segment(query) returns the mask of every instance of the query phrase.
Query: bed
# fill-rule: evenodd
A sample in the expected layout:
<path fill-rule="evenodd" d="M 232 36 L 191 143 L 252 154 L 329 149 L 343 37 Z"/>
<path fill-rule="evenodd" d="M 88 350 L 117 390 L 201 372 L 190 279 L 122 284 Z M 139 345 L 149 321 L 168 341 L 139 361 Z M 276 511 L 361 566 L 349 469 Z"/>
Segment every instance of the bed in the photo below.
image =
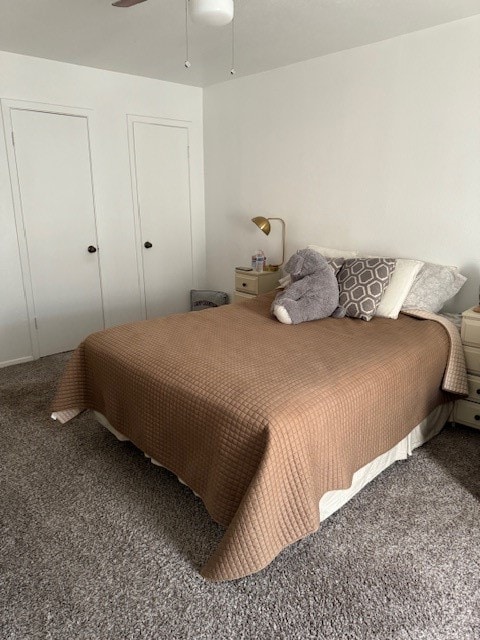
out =
<path fill-rule="evenodd" d="M 397 320 L 375 317 L 369 323 L 350 318 L 331 318 L 294 325 L 282 325 L 270 316 L 270 305 L 274 294 L 266 294 L 251 301 L 115 327 L 89 336 L 75 351 L 59 383 L 51 411 L 63 423 L 87 408 L 95 411 L 101 422 L 119 437 L 130 440 L 155 462 L 171 470 L 199 496 L 213 519 L 225 527 L 224 536 L 202 570 L 203 577 L 215 581 L 238 579 L 265 568 L 285 547 L 317 530 L 321 519 L 329 515 L 377 473 L 443 427 L 455 396 L 466 394 L 466 375 L 458 330 L 449 321 L 429 312 L 402 313 Z"/>

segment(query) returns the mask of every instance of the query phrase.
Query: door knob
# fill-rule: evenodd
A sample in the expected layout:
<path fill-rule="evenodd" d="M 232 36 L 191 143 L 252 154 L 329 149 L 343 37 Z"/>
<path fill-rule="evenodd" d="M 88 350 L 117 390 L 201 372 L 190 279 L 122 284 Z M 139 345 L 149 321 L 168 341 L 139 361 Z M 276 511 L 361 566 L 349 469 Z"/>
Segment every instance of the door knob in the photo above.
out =
<path fill-rule="evenodd" d="M 90 253 L 94 253 L 98 250 L 97 249 L 95 246 L 91 245 L 88 248 L 88 252 Z"/>
<path fill-rule="evenodd" d="M 151 248 L 154 245 L 148 241 L 147 241 L 144 243 L 144 247 L 147 249 Z"/>

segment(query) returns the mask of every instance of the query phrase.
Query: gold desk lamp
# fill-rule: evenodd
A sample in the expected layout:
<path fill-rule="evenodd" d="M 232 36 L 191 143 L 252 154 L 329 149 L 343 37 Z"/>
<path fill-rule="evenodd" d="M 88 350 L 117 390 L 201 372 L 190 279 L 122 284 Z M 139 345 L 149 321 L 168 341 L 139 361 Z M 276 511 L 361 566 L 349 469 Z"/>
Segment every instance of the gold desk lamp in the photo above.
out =
<path fill-rule="evenodd" d="M 251 219 L 265 235 L 269 235 L 271 229 L 270 220 L 277 220 L 281 222 L 282 226 L 282 259 L 281 263 L 274 265 L 275 264 L 270 264 L 266 266 L 266 271 L 277 271 L 279 267 L 283 265 L 285 257 L 285 240 L 286 226 L 284 220 L 280 218 L 274 217 L 270 218 L 266 218 L 262 216 L 258 216 Z"/>

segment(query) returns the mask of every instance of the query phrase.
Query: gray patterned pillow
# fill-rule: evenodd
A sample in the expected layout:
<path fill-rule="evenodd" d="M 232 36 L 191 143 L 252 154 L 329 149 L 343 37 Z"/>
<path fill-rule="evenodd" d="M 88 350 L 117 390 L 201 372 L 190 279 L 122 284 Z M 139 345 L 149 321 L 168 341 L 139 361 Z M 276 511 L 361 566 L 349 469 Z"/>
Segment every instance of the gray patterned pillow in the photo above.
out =
<path fill-rule="evenodd" d="M 458 272 L 457 267 L 452 267 L 430 263 L 426 263 L 418 274 L 401 309 L 414 309 L 427 310 L 436 313 L 441 310 L 445 303 L 457 293 L 463 285 L 467 278 Z"/>
<path fill-rule="evenodd" d="M 337 276 L 338 278 L 338 275 L 344 263 L 345 259 L 341 257 L 337 257 L 339 258 L 326 258 L 327 261 L 334 271 L 336 277 Z"/>
<path fill-rule="evenodd" d="M 345 260 L 338 276 L 340 294 L 339 303 L 345 310 L 347 316 L 362 319 L 368 321 L 374 316 L 376 309 L 382 298 L 384 291 L 388 285 L 396 263 L 396 259 L 384 258 L 355 258 Z"/>

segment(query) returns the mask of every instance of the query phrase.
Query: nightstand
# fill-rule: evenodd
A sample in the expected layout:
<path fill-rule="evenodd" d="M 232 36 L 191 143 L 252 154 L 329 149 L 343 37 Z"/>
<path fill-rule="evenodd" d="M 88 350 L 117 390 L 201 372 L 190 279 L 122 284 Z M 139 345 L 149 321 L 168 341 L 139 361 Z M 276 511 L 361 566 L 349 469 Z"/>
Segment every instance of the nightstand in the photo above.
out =
<path fill-rule="evenodd" d="M 271 291 L 278 285 L 280 272 L 278 271 L 265 271 L 261 272 L 251 271 L 243 271 L 235 269 L 235 289 L 234 302 L 238 302 L 255 298 L 257 295 Z"/>
<path fill-rule="evenodd" d="M 453 417 L 454 421 L 465 425 L 480 429 L 480 314 L 470 309 L 462 314 L 461 336 L 464 349 L 467 370 L 468 388 L 468 398 L 455 401 Z"/>

